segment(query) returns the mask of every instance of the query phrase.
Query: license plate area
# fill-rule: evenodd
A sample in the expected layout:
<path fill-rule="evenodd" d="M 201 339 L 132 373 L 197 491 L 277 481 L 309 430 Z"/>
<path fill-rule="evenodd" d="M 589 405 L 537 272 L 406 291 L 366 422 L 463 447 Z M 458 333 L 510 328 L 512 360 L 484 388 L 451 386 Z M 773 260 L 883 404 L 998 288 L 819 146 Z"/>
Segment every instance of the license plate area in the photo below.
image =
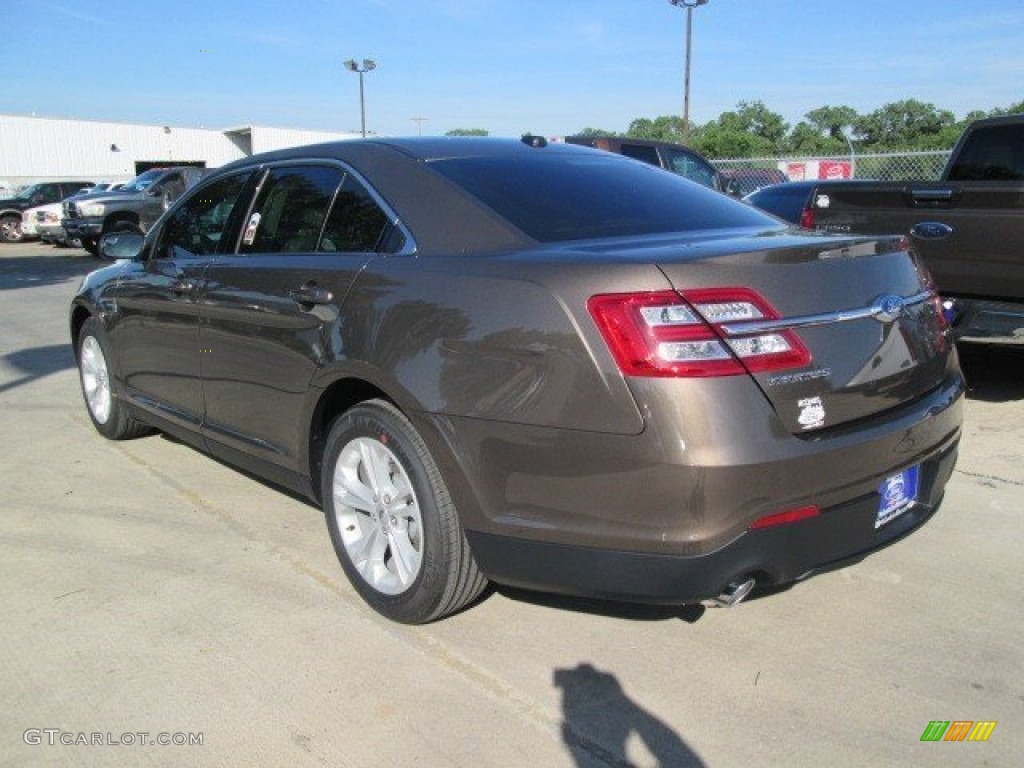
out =
<path fill-rule="evenodd" d="M 919 466 L 913 466 L 885 479 L 879 486 L 879 507 L 874 527 L 878 529 L 904 513 L 915 505 L 917 499 L 919 487 Z"/>

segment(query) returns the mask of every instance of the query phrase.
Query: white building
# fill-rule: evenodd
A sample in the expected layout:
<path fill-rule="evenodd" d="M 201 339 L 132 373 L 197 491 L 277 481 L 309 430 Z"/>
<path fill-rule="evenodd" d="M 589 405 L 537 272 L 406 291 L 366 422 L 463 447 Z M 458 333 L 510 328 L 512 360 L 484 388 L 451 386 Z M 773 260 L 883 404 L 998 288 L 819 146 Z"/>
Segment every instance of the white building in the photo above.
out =
<path fill-rule="evenodd" d="M 359 138 L 355 133 L 315 131 L 248 125 L 221 130 L 0 114 L 0 187 L 14 188 L 37 181 L 56 180 L 126 180 L 155 165 L 192 164 L 211 168 L 260 152 L 320 142 Z"/>

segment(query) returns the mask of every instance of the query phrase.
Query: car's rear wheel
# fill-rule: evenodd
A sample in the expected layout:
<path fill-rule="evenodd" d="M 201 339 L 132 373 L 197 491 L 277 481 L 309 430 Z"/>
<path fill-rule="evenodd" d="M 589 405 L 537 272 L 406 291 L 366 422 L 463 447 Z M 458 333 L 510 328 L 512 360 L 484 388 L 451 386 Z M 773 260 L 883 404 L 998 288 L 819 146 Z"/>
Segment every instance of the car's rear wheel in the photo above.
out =
<path fill-rule="evenodd" d="M 77 348 L 77 356 L 81 387 L 89 415 L 96 429 L 107 438 L 114 440 L 130 439 L 148 433 L 151 429 L 131 416 L 122 402 L 116 397 L 109 369 L 107 352 L 100 324 L 93 318 L 89 318 L 83 325 L 79 333 Z"/>
<path fill-rule="evenodd" d="M 0 239 L 4 242 L 14 243 L 19 242 L 23 239 L 22 226 L 22 220 L 20 216 L 12 215 L 6 215 L 0 218 Z"/>
<path fill-rule="evenodd" d="M 399 410 L 386 401 L 372 399 L 342 414 L 332 426 L 325 450 L 322 492 L 328 527 L 339 561 L 356 590 L 371 607 L 390 619 L 404 623 L 425 623 L 459 610 L 480 595 L 486 584 L 470 553 L 455 508 L 437 466 L 418 432 Z"/>

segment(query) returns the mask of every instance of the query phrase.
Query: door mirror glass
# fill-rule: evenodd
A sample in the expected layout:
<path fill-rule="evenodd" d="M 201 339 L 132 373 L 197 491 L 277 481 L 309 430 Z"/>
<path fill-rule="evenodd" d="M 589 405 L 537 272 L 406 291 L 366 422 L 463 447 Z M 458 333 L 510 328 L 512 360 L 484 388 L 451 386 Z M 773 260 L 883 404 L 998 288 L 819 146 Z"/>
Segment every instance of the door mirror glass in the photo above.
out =
<path fill-rule="evenodd" d="M 135 232 L 113 232 L 102 236 L 98 243 L 99 254 L 104 258 L 110 260 L 136 259 L 141 252 L 145 236 Z"/>

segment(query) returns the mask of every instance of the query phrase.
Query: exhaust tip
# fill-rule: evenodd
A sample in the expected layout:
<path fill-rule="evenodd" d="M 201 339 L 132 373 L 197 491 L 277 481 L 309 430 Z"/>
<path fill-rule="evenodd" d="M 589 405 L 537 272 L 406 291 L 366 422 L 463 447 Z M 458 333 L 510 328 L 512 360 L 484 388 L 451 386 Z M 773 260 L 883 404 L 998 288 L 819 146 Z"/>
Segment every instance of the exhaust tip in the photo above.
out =
<path fill-rule="evenodd" d="M 713 607 L 730 608 L 738 604 L 750 594 L 756 583 L 755 579 L 751 578 L 741 582 L 734 582 L 729 584 L 723 592 L 716 597 L 704 601 L 704 604 Z"/>

